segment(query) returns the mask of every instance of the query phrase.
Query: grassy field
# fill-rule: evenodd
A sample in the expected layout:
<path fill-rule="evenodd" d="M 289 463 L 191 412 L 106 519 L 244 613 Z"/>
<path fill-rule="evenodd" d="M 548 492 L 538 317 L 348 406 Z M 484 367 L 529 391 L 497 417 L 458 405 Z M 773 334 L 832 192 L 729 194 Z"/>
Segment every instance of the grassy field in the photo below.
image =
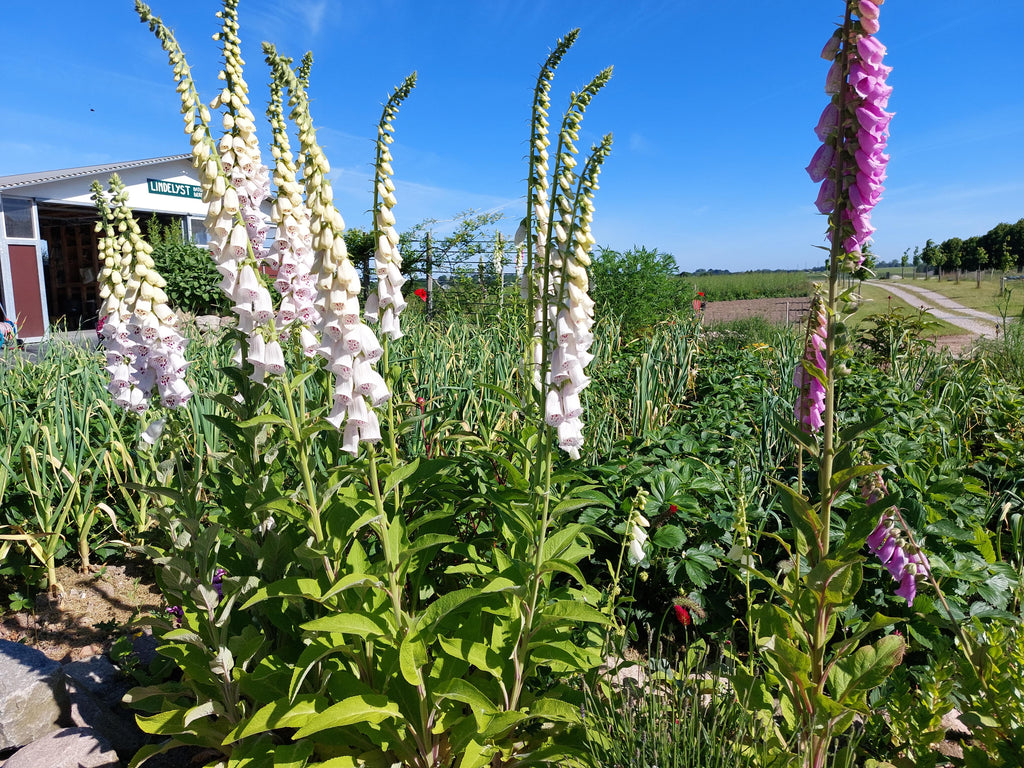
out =
<path fill-rule="evenodd" d="M 748 272 L 740 273 L 692 275 L 681 278 L 682 281 L 693 286 L 695 291 L 704 293 L 707 301 L 725 301 L 749 299 L 807 296 L 812 283 L 826 279 L 824 273 L 816 273 L 801 271 L 792 272 Z"/>
<path fill-rule="evenodd" d="M 884 287 L 866 284 L 862 284 L 859 290 L 863 299 L 857 310 L 848 321 L 851 327 L 856 328 L 863 326 L 871 316 L 887 312 L 891 309 L 898 308 L 908 315 L 916 315 L 919 310 L 918 306 L 910 304 L 886 291 Z M 934 325 L 928 336 L 937 336 L 960 335 L 966 333 L 963 329 L 946 322 L 933 318 Z M 893 281 L 894 285 L 899 286 L 899 281 Z"/>
<path fill-rule="evenodd" d="M 954 277 L 944 277 L 941 281 L 934 277 L 926 281 L 922 277 L 906 283 L 938 292 L 968 307 L 985 311 L 997 316 L 1004 314 L 1018 318 L 1024 311 L 1024 280 L 1011 279 L 1006 281 L 1006 293 L 1000 297 L 1001 272 L 991 276 L 987 273 L 983 273 L 981 283 L 979 288 L 973 273 L 964 273 L 958 283 Z M 1017 278 L 1017 273 L 1007 273 L 1008 277 Z M 901 281 L 893 280 L 893 284 L 898 287 Z"/>

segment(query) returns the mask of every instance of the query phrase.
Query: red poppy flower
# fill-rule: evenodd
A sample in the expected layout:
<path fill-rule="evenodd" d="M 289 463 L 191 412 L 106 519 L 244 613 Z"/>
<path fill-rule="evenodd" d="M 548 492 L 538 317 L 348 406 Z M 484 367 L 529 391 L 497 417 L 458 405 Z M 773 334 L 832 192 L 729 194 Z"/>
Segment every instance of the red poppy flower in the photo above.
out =
<path fill-rule="evenodd" d="M 692 619 L 688 610 L 681 605 L 675 604 L 674 609 L 678 621 L 684 626 L 690 626 L 692 623 Z"/>
<path fill-rule="evenodd" d="M 427 301 L 427 291 L 423 288 L 419 288 L 414 291 L 415 295 L 423 301 Z"/>

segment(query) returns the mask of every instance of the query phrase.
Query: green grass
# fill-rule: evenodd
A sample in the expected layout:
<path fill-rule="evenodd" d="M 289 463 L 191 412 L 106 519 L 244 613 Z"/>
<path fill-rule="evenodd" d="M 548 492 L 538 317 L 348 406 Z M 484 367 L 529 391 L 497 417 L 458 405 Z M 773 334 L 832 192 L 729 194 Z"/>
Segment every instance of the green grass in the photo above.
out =
<path fill-rule="evenodd" d="M 979 288 L 973 272 L 962 274 L 958 283 L 953 276 L 945 276 L 941 281 L 934 277 L 926 281 L 922 278 L 905 281 L 917 287 L 925 288 L 939 293 L 967 307 L 982 310 L 998 317 L 1005 311 L 1007 316 L 1019 317 L 1024 311 L 1024 280 L 1010 280 L 1006 282 L 1007 295 L 1000 296 L 1000 285 L 1002 273 L 997 272 L 991 276 L 985 271 L 982 275 L 982 279 Z M 1016 273 L 1006 273 L 1008 277 L 1017 277 Z M 900 281 L 893 281 L 894 286 L 899 287 Z"/>
<path fill-rule="evenodd" d="M 680 279 L 694 287 L 695 292 L 703 292 L 707 301 L 723 301 L 748 299 L 807 296 L 812 283 L 826 279 L 824 274 L 801 271 L 792 272 L 751 272 L 724 274 L 690 275 Z"/>
<path fill-rule="evenodd" d="M 855 330 L 862 327 L 869 321 L 871 316 L 884 313 L 891 309 L 898 308 L 908 315 L 916 314 L 919 310 L 919 306 L 911 304 L 889 293 L 885 288 L 866 284 L 862 284 L 859 289 L 862 299 L 860 305 L 848 321 L 848 325 Z M 934 325 L 928 335 L 930 337 L 939 336 L 960 335 L 968 333 L 963 329 L 944 321 L 933 319 Z M 894 281 L 894 286 L 898 287 L 899 283 Z"/>

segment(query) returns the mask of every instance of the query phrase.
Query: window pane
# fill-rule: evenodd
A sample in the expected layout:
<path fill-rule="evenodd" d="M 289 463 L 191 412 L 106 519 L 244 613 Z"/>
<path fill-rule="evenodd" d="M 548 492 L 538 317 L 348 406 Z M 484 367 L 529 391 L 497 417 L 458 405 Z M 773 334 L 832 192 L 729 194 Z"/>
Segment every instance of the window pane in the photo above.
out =
<path fill-rule="evenodd" d="M 6 235 L 9 238 L 34 238 L 35 234 L 32 219 L 32 201 L 25 199 L 4 197 L 2 202 Z"/>
<path fill-rule="evenodd" d="M 190 218 L 189 221 L 192 241 L 197 245 L 204 246 L 208 244 L 208 233 L 203 219 L 197 218 Z"/>

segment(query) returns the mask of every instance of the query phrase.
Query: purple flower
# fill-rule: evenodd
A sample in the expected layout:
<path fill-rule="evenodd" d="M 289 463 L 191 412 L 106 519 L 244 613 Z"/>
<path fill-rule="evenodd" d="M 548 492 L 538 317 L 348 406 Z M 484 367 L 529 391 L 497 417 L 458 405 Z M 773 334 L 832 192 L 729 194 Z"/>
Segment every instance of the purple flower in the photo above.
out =
<path fill-rule="evenodd" d="M 794 371 L 794 386 L 799 390 L 794 413 L 797 421 L 811 434 L 820 430 L 824 424 L 822 417 L 825 409 L 826 390 L 823 381 L 825 376 L 826 362 L 824 355 L 828 330 L 828 319 L 823 299 L 816 295 L 812 301 L 804 355 Z"/>
<path fill-rule="evenodd" d="M 212 581 L 212 586 L 220 598 L 223 598 L 223 578 L 226 573 L 225 569 L 221 568 L 217 568 Z"/>
<path fill-rule="evenodd" d="M 863 261 L 862 248 L 875 230 L 870 224 L 870 212 L 880 199 L 888 156 L 884 152 L 891 114 L 885 111 L 892 89 L 885 81 L 892 68 L 882 65 L 886 48 L 872 36 L 878 31 L 878 4 L 869 0 L 860 0 L 854 7 L 858 20 L 831 38 L 821 54 L 832 61 L 826 80 L 826 92 L 834 96 L 822 114 L 814 131 L 823 143 L 806 169 L 813 181 L 821 184 L 815 205 L 822 214 L 841 213 L 830 221 L 829 239 L 841 243 L 843 250 L 858 267 Z"/>
<path fill-rule="evenodd" d="M 916 576 L 908 570 L 903 572 L 899 587 L 895 590 L 895 594 L 906 599 L 909 607 L 911 606 L 916 596 Z"/>
<path fill-rule="evenodd" d="M 174 617 L 174 624 L 175 628 L 181 627 L 184 617 L 182 606 L 171 606 L 166 609 L 166 612 Z"/>
<path fill-rule="evenodd" d="M 894 594 L 907 600 L 910 607 L 916 595 L 918 577 L 928 574 L 929 566 L 927 558 L 922 551 L 910 551 L 909 546 L 901 538 L 893 523 L 891 512 L 887 510 L 880 519 L 876 527 L 867 538 L 867 544 L 870 551 L 878 557 L 894 581 L 900 582 Z"/>

